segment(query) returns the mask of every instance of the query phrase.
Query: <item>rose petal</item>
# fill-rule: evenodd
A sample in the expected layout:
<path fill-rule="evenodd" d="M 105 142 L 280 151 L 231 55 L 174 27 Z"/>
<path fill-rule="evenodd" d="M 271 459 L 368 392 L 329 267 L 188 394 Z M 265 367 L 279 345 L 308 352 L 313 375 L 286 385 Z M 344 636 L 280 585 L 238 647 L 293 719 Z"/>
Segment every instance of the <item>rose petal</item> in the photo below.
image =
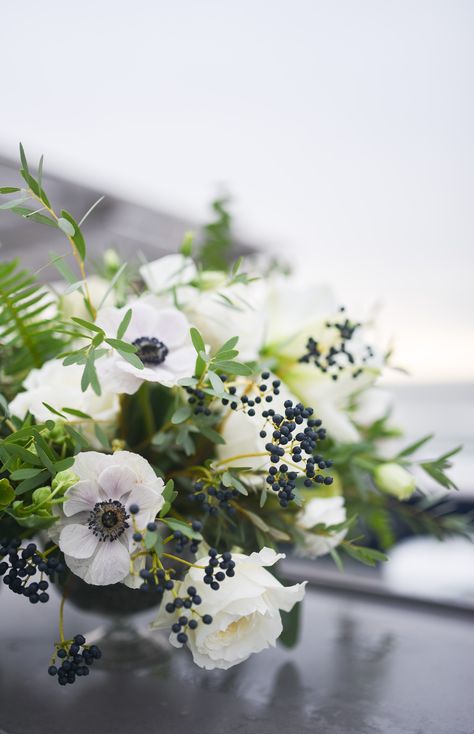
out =
<path fill-rule="evenodd" d="M 68 555 L 74 558 L 90 558 L 94 552 L 99 542 L 97 538 L 86 525 L 70 524 L 62 529 L 59 539 L 59 545 L 64 554 Z"/>

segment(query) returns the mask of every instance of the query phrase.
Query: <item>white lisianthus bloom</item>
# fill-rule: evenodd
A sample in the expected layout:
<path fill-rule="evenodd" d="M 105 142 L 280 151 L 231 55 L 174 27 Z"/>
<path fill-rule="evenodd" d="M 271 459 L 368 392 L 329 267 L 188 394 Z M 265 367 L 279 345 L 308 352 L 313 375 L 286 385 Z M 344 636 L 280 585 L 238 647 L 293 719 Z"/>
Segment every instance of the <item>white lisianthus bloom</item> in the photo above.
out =
<path fill-rule="evenodd" d="M 372 387 L 356 395 L 355 405 L 351 412 L 351 418 L 358 426 L 369 427 L 389 414 L 393 406 L 393 396 L 389 391 L 376 387 Z"/>
<path fill-rule="evenodd" d="M 304 532 L 304 542 L 297 547 L 300 555 L 310 558 L 314 558 L 327 554 L 341 543 L 347 533 L 347 529 L 333 532 L 326 535 L 307 532 L 319 524 L 328 527 L 338 525 L 346 521 L 346 511 L 343 496 L 333 497 L 315 497 L 306 502 L 302 511 L 297 518 L 297 524 Z"/>
<path fill-rule="evenodd" d="M 195 264 L 192 259 L 181 254 L 171 254 L 159 258 L 140 267 L 139 272 L 149 291 L 155 294 L 161 294 L 173 288 L 179 288 L 186 285 L 192 281 L 197 277 L 197 269 Z"/>
<path fill-rule="evenodd" d="M 97 369 L 101 382 L 116 392 L 131 394 L 135 393 L 143 382 L 156 382 L 168 387 L 176 385 L 181 378 L 192 376 L 195 368 L 196 353 L 190 339 L 190 325 L 182 312 L 172 307 L 162 308 L 149 296 L 146 300 L 138 300 L 128 306 L 102 309 L 97 315 L 96 324 L 103 329 L 108 337 L 116 338 L 118 328 L 127 311 L 131 308 L 132 316 L 122 340 L 137 347 L 137 355 L 145 366 L 142 370 L 134 366 L 114 351 L 111 356 L 105 356 L 97 361 Z"/>
<path fill-rule="evenodd" d="M 330 437 L 340 442 L 349 443 L 360 440 L 360 434 L 355 424 L 356 415 L 351 415 L 350 410 L 358 395 L 372 386 L 379 374 L 383 363 L 383 357 L 368 345 L 366 332 L 363 324 L 355 323 L 337 308 L 337 301 L 332 291 L 326 286 L 318 286 L 296 278 L 279 277 L 273 281 L 268 301 L 269 325 L 264 354 L 276 359 L 277 364 L 276 371 L 292 391 L 305 405 L 313 407 L 317 416 L 321 419 Z M 313 340 L 313 354 L 308 353 L 309 339 Z M 294 293 L 294 298 L 282 298 L 282 293 Z"/>
<path fill-rule="evenodd" d="M 88 421 L 69 415 L 67 420 L 76 422 L 91 445 L 98 448 L 100 444 L 95 436 L 93 421 L 99 423 L 106 434 L 111 434 L 115 428 L 120 408 L 118 395 L 107 390 L 108 385 L 102 385 L 101 395 L 97 396 L 90 386 L 85 392 L 81 391 L 81 380 L 83 368 L 79 365 L 64 366 L 61 361 L 53 359 L 45 363 L 41 368 L 31 370 L 23 383 L 24 391 L 17 394 L 9 404 L 11 414 L 23 419 L 29 411 L 39 422 L 57 418 L 46 406 L 45 402 L 59 412 L 66 408 L 77 410 L 90 416 L 94 420 Z"/>
<path fill-rule="evenodd" d="M 256 359 L 263 344 L 267 319 L 266 308 L 266 283 L 262 280 L 256 280 L 247 284 L 241 283 L 228 284 L 228 277 L 223 271 L 206 271 L 199 273 L 192 259 L 181 254 L 164 256 L 140 267 L 140 273 L 150 292 L 158 296 L 162 305 L 172 305 L 175 298 L 190 320 L 200 331 L 206 343 L 215 351 L 232 336 L 239 335 L 239 359 L 244 360 Z"/>
<path fill-rule="evenodd" d="M 374 472 L 374 480 L 377 487 L 382 491 L 393 496 L 402 501 L 410 498 L 416 490 L 416 478 L 403 467 L 393 462 L 389 462 L 379 465 Z"/>
<path fill-rule="evenodd" d="M 311 364 L 296 364 L 281 375 L 287 384 L 302 401 L 309 406 L 313 407 L 318 418 L 322 420 L 330 438 L 342 443 L 353 443 L 361 440 L 361 435 L 352 418 L 350 407 L 351 400 L 358 391 L 362 391 L 370 387 L 378 376 L 379 371 L 375 369 L 365 369 L 355 377 L 350 371 L 341 373 L 336 382 Z"/>
<path fill-rule="evenodd" d="M 197 665 L 206 669 L 227 669 L 246 660 L 251 654 L 259 652 L 275 644 L 282 631 L 282 625 L 280 611 L 289 611 L 304 597 L 305 583 L 284 587 L 265 567 L 271 566 L 284 556 L 264 547 L 259 553 L 253 553 L 249 556 L 234 552 L 231 557 L 235 562 L 235 576 L 224 579 L 219 590 L 215 591 L 203 582 L 202 569 L 192 568 L 178 587 L 186 590 L 189 585 L 194 586 L 202 601 L 199 607 L 199 615 L 211 615 L 212 623 L 207 625 L 199 621 L 195 630 L 187 628 L 188 646 Z M 166 592 L 158 616 L 152 626 L 156 628 L 169 628 L 174 619 L 165 609 L 166 603 L 172 600 L 171 592 Z M 169 640 L 175 647 L 181 647 L 172 633 Z M 206 557 L 196 561 L 197 565 L 207 565 Z M 178 618 L 180 610 L 176 611 Z"/>
<path fill-rule="evenodd" d="M 137 527 L 143 528 L 154 519 L 164 503 L 162 494 L 164 486 L 163 480 L 157 477 L 148 462 L 140 455 L 125 451 L 118 451 L 111 455 L 91 451 L 78 454 L 71 469 L 79 479 L 66 491 L 64 504 L 57 510 L 59 519 L 48 532 L 64 554 L 66 563 L 73 573 L 91 585 L 106 585 L 121 582 L 134 588 L 142 582 L 137 574 L 139 570 L 135 564 L 135 575 L 130 573 L 131 555 L 137 546 L 133 539 L 133 527 L 128 510 L 132 504 L 137 504 L 140 510 L 135 516 Z"/>
<path fill-rule="evenodd" d="M 239 336 L 238 348 L 240 361 L 257 359 L 263 344 L 267 318 L 266 309 L 266 283 L 262 280 L 253 281 L 247 284 L 239 283 L 229 286 L 221 285 L 215 281 L 214 274 L 207 273 L 208 285 L 213 285 L 204 290 L 195 289 L 195 297 L 189 300 L 184 308 L 190 320 L 200 331 L 206 343 L 215 351 L 232 336 Z M 222 273 L 217 274 L 222 278 Z"/>

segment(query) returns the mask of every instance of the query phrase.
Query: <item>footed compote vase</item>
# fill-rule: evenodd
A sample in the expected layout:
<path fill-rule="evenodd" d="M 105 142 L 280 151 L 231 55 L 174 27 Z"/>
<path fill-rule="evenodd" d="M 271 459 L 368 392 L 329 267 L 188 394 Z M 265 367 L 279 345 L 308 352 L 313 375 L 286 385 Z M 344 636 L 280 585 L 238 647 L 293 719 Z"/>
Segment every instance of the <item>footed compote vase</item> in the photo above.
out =
<path fill-rule="evenodd" d="M 82 610 L 105 616 L 104 624 L 92 630 L 85 632 L 87 642 L 97 644 L 102 652 L 101 667 L 125 670 L 149 669 L 167 663 L 170 651 L 169 645 L 159 633 L 148 631 L 145 625 L 137 625 L 133 617 L 159 606 L 163 595 L 153 590 L 145 591 L 130 588 L 121 583 L 105 586 L 91 586 L 72 573 L 69 573 L 60 585 L 67 601 Z"/>

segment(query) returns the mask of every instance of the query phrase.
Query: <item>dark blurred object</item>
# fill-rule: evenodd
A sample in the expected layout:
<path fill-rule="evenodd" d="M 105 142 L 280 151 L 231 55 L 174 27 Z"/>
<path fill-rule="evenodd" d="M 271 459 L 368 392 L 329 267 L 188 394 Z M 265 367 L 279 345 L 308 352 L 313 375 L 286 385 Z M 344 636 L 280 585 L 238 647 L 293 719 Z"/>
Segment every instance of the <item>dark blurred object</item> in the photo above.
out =
<path fill-rule="evenodd" d="M 95 256 L 112 246 L 125 257 L 142 252 L 147 259 L 156 258 L 177 250 L 186 231 L 191 228 L 191 223 L 176 217 L 110 197 L 106 195 L 82 226 L 90 253 Z M 0 259 L 21 258 L 23 263 L 34 270 L 43 269 L 50 251 L 60 254 L 68 253 L 68 244 L 61 232 L 17 216 L 10 212 L 2 212 L 0 219 Z M 71 212 L 78 221 L 104 193 L 49 175 L 46 170 L 43 178 L 45 190 L 57 210 L 64 208 Z M 0 157 L 0 186 L 23 186 L 24 182 L 18 172 L 19 164 Z M 47 270 L 42 270 L 45 279 L 59 279 L 56 272 L 51 265 Z"/>

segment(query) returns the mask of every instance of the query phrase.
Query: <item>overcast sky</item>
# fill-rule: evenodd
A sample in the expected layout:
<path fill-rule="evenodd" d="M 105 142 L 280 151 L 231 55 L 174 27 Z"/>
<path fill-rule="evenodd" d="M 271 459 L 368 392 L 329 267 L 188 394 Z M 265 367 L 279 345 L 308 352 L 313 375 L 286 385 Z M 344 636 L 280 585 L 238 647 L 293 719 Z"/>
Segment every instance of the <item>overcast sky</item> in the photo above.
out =
<path fill-rule="evenodd" d="M 1 85 L 0 106 L 0 153 L 15 155 L 19 138 L 33 154 L 45 153 L 49 169 L 131 199 L 200 219 L 205 217 L 208 203 L 222 183 L 233 193 L 239 230 L 251 240 L 300 262 L 315 280 L 335 283 L 342 302 L 367 308 L 376 302 L 383 302 L 382 323 L 387 334 L 393 334 L 398 362 L 410 369 L 418 381 L 472 379 L 474 372 L 473 204 L 474 164 L 474 3 L 470 0 L 393 0 L 188 0 L 135 2 L 111 0 L 73 2 L 24 0 L 18 3 L 3 3 L 0 12 Z"/>

